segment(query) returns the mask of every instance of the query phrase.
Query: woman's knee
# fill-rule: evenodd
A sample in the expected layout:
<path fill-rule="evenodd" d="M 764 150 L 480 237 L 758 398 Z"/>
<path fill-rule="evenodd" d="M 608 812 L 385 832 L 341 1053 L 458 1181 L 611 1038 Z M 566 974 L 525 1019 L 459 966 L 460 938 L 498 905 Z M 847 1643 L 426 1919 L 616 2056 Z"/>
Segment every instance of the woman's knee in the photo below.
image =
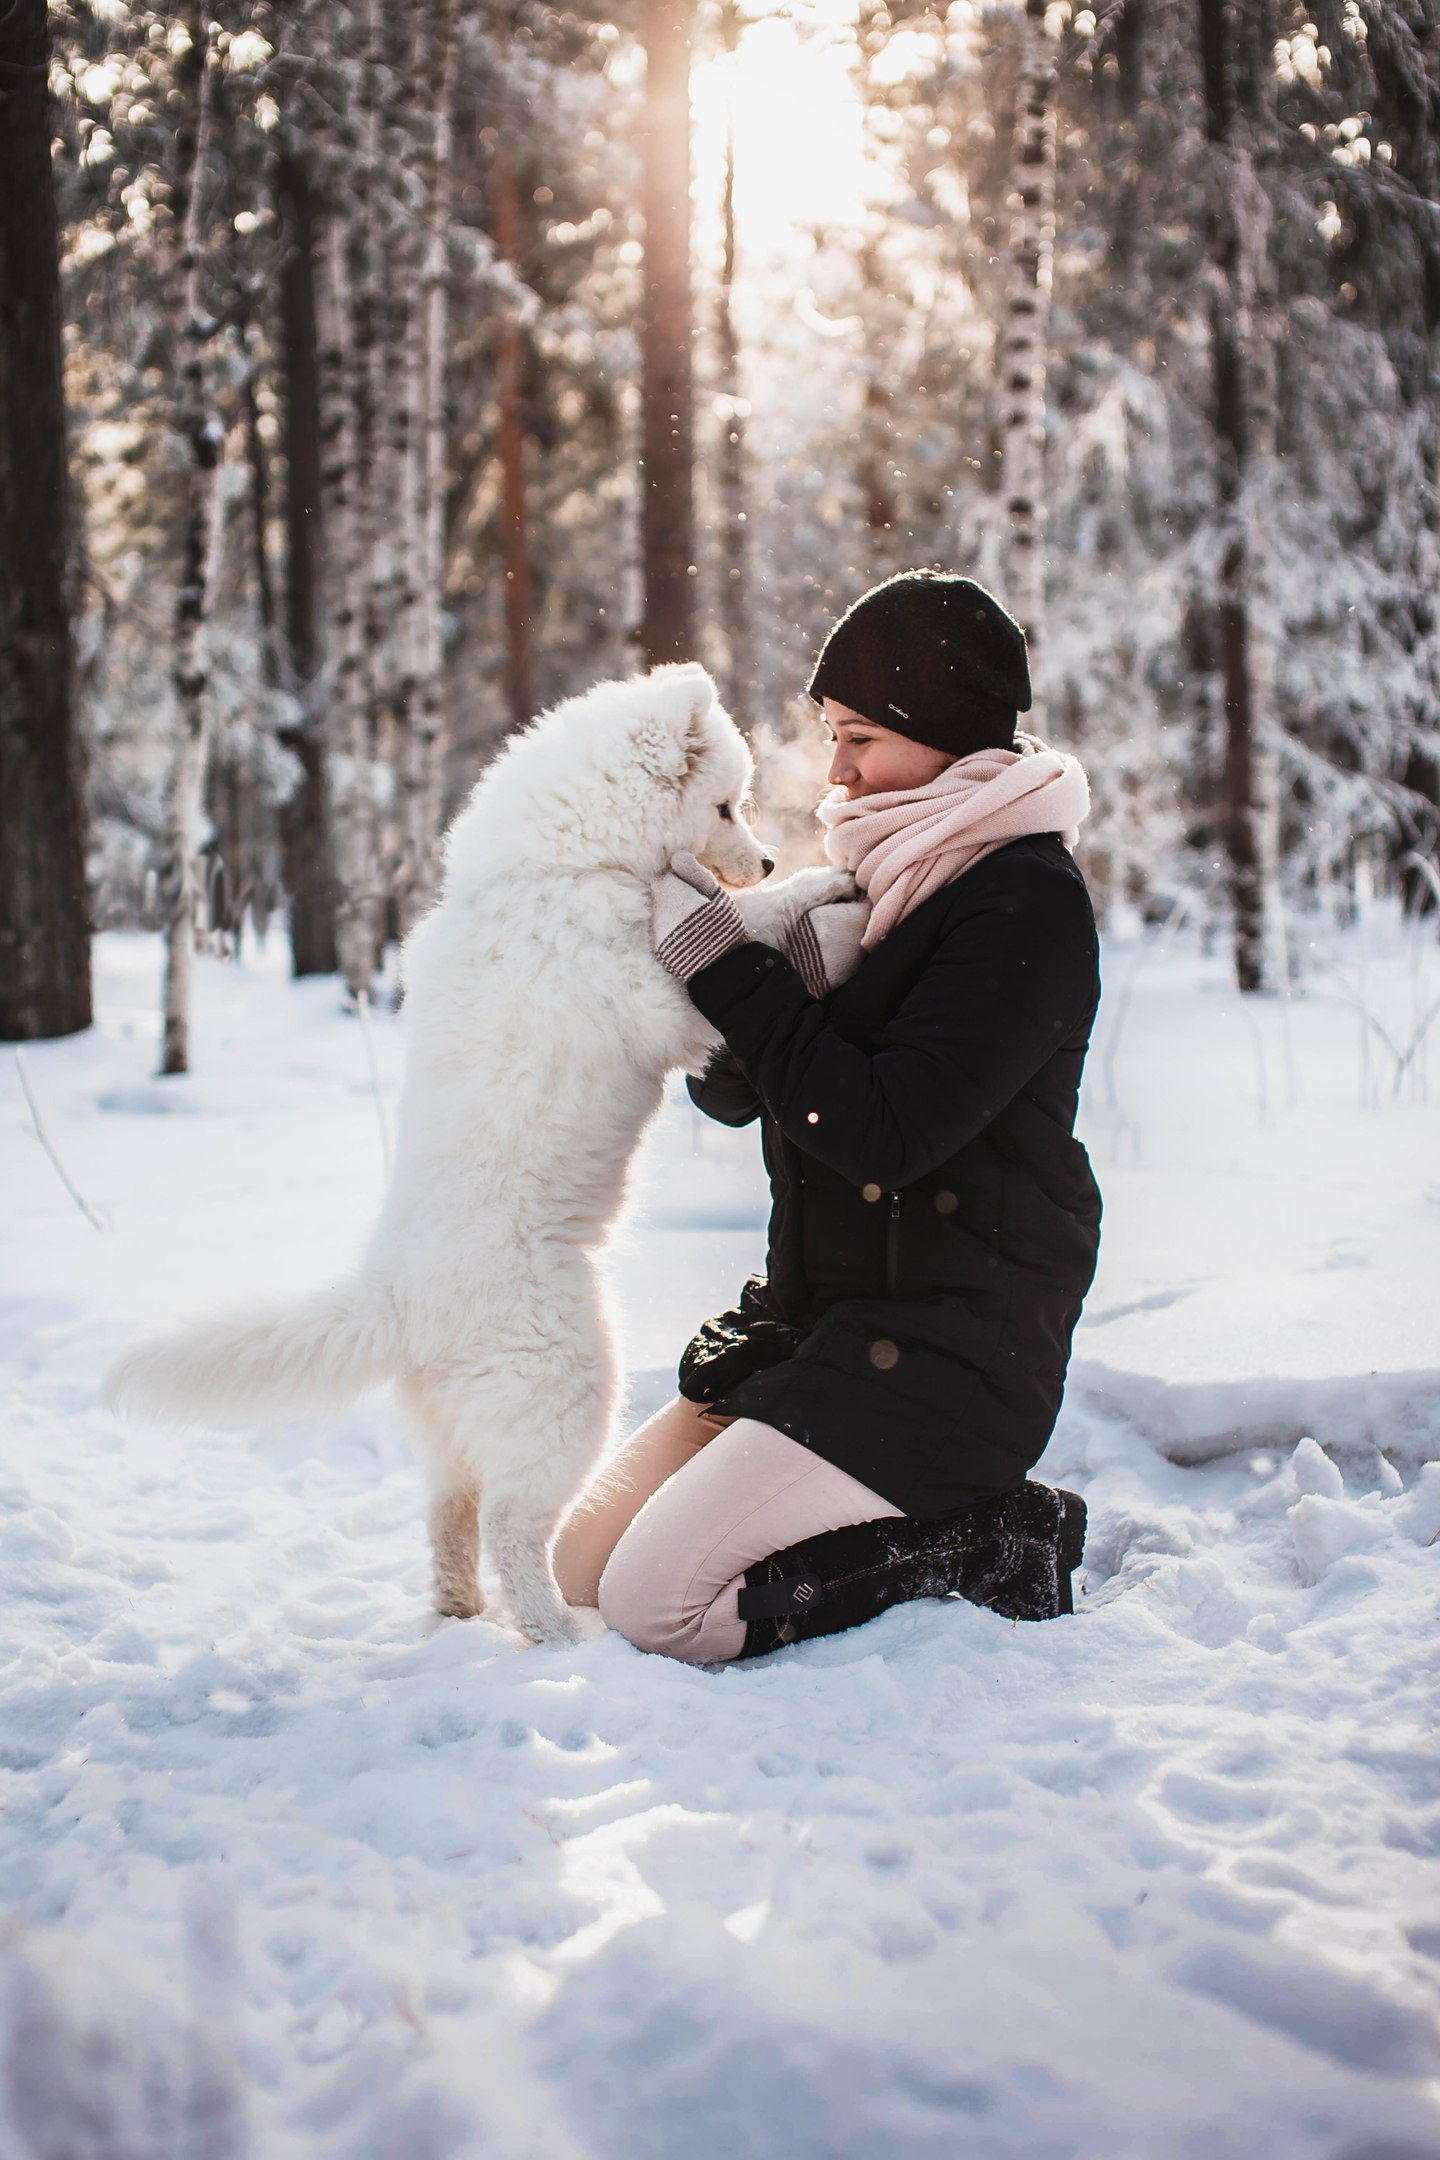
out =
<path fill-rule="evenodd" d="M 627 1550 L 627 1539 L 622 1536 L 600 1578 L 598 1600 L 600 1615 L 607 1627 L 625 1637 L 638 1650 L 691 1662 L 697 1661 L 696 1640 L 703 1612 L 687 1613 L 683 1600 L 683 1585 L 668 1580 L 644 1551 Z"/>

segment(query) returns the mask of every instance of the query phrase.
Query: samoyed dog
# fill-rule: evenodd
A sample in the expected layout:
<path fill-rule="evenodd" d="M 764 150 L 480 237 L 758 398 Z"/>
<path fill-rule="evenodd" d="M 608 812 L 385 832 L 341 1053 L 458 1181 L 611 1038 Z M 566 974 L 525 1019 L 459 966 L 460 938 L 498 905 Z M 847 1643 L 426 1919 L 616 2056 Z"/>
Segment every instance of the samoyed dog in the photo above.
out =
<path fill-rule="evenodd" d="M 174 1422 L 236 1424 L 339 1408 L 368 1387 L 394 1382 L 428 1477 L 436 1610 L 458 1618 L 480 1613 L 480 1538 L 519 1630 L 533 1639 L 574 1639 L 580 1629 L 559 1595 L 548 1552 L 556 1526 L 611 1436 L 620 1390 L 615 1328 L 596 1256 L 623 1204 L 627 1170 L 671 1068 L 699 1064 L 718 1039 L 652 953 L 650 882 L 686 850 L 736 893 L 752 934 L 777 945 L 805 909 L 855 892 L 844 874 L 817 868 L 755 893 L 771 864 L 741 811 L 752 778 L 749 754 L 702 667 L 686 663 L 596 688 L 557 707 L 512 741 L 483 776 L 446 836 L 442 898 L 409 938 L 403 956 L 408 1057 L 391 1185 L 357 1273 L 298 1302 L 251 1307 L 130 1348 L 111 1369 L 105 1395 L 112 1406 Z"/>

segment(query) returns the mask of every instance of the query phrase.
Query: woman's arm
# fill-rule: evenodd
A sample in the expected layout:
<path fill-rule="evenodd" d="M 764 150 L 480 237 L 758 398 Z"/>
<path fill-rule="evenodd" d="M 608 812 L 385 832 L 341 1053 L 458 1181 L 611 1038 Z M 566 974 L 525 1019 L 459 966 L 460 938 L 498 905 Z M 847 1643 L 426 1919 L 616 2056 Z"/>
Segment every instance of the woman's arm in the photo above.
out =
<path fill-rule="evenodd" d="M 898 1011 L 870 1048 L 862 1049 L 841 1035 L 780 953 L 754 942 L 728 953 L 690 980 L 691 998 L 740 1060 L 764 1106 L 792 1141 L 850 1181 L 897 1189 L 913 1182 L 964 1147 L 1090 1017 L 1097 993 L 1096 940 L 1088 897 L 1074 872 L 1032 864 L 1030 875 L 987 880 L 984 898 L 947 933 Z"/>
<path fill-rule="evenodd" d="M 702 1075 L 687 1075 L 687 1088 L 693 1102 L 708 1117 L 727 1126 L 742 1127 L 757 1118 L 763 1105 L 751 1080 L 731 1051 L 721 1046 Z"/>

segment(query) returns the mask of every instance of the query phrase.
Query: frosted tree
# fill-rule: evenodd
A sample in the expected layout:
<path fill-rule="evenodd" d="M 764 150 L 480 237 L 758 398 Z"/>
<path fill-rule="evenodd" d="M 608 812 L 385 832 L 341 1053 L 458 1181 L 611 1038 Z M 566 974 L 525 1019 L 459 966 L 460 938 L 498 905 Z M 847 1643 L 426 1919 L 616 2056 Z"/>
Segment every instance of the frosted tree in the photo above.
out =
<path fill-rule="evenodd" d="M 47 78 L 48 42 L 45 0 L 17 0 L 0 15 L 0 132 L 7 144 L 7 176 L 0 190 L 0 1038 L 65 1035 L 90 1025 L 89 913 L 85 886 L 84 830 L 67 583 L 70 491 L 63 392 L 57 230 L 51 163 L 52 116 Z"/>
<path fill-rule="evenodd" d="M 433 901 L 438 879 L 438 847 L 444 812 L 445 687 L 442 618 L 446 579 L 445 508 L 449 469 L 445 398 L 450 330 L 448 267 L 458 0 L 413 0 L 412 67 L 429 89 L 429 99 L 417 118 L 418 198 L 424 237 L 418 292 L 412 301 L 405 347 L 406 399 L 413 418 L 407 442 L 406 525 L 414 546 L 413 685 L 404 721 L 399 763 L 399 788 L 402 859 L 398 915 L 403 935 Z"/>
<path fill-rule="evenodd" d="M 1210 149 L 1207 218 L 1210 265 L 1210 341 L 1220 541 L 1216 610 L 1224 704 L 1226 830 L 1237 986 L 1246 992 L 1278 987 L 1285 969 L 1278 910 L 1280 836 L 1279 747 L 1275 706 L 1271 584 L 1263 506 L 1275 455 L 1274 301 L 1269 259 L 1269 206 L 1255 176 L 1252 134 L 1266 122 L 1264 55 L 1243 49 L 1248 27 L 1230 0 L 1200 0 L 1198 13 L 1207 141 Z"/>
<path fill-rule="evenodd" d="M 206 309 L 202 281 L 203 194 L 214 104 L 215 65 L 208 24 L 199 0 L 191 0 L 179 29 L 185 42 L 176 77 L 182 104 L 172 201 L 179 230 L 179 377 L 176 421 L 189 455 L 183 516 L 181 581 L 176 606 L 172 670 L 178 729 L 166 807 L 166 944 L 161 1071 L 167 1075 L 188 1073 L 191 982 L 203 895 L 199 856 L 212 717 L 207 629 L 226 509 L 220 473 L 226 432 L 215 408 L 210 367 L 211 344 L 217 325 Z"/>
<path fill-rule="evenodd" d="M 490 224 L 498 255 L 515 280 L 511 294 L 502 302 L 495 343 L 495 378 L 500 476 L 500 572 L 502 577 L 507 659 L 506 675 L 511 724 L 519 728 L 534 717 L 534 606 L 525 467 L 525 383 L 528 343 L 521 316 L 526 295 L 522 283 L 522 223 L 517 136 L 519 84 L 512 79 L 509 102 L 495 130 L 489 169 Z M 510 56 L 509 23 L 505 22 L 501 58 Z"/>

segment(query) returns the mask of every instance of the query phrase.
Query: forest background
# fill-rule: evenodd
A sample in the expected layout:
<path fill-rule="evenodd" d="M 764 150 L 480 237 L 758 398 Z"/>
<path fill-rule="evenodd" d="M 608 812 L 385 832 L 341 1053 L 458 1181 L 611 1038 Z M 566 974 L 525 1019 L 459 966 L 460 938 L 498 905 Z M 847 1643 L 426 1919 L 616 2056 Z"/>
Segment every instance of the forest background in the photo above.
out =
<path fill-rule="evenodd" d="M 167 932 L 165 1070 L 187 1068 L 190 956 L 285 916 L 297 974 L 340 970 L 355 997 L 435 892 L 439 832 L 507 731 L 596 679 L 672 658 L 704 659 L 760 753 L 762 810 L 798 834 L 818 793 L 813 724 L 798 693 L 827 625 L 878 576 L 928 562 L 993 584 L 1028 628 L 1040 731 L 1082 755 L 1096 796 L 1081 855 L 1102 909 L 1191 916 L 1230 938 L 1242 990 L 1288 986 L 1304 909 L 1350 912 L 1378 885 L 1433 907 L 1440 779 L 1440 671 L 1435 640 L 1440 283 L 1440 9 L 1435 0 L 1111 0 L 1107 6 L 648 0 L 559 8 L 528 0 L 14 1 L 0 38 L 0 1036 L 59 1034 L 88 1024 L 91 926 Z"/>

